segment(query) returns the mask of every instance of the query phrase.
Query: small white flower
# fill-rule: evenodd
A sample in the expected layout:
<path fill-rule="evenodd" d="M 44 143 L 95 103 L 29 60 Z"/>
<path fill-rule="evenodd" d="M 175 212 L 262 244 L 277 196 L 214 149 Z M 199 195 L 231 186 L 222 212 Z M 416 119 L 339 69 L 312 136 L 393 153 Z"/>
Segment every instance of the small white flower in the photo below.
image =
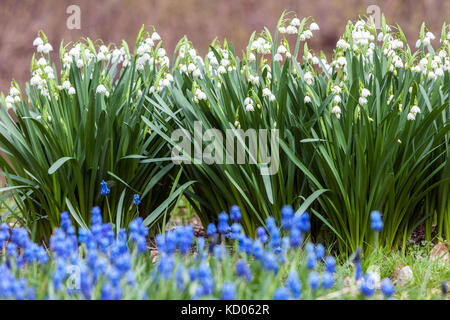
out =
<path fill-rule="evenodd" d="M 251 63 L 252 62 L 256 61 L 256 56 L 252 53 L 250 53 L 248 59 Z"/>
<path fill-rule="evenodd" d="M 371 95 L 371 93 L 368 89 L 364 88 L 363 87 L 361 94 L 361 96 L 365 98 Z"/>
<path fill-rule="evenodd" d="M 314 77 L 311 72 L 307 72 L 304 74 L 304 78 L 305 82 L 309 85 L 312 85 L 314 82 Z"/>
<path fill-rule="evenodd" d="M 275 54 L 273 59 L 275 60 L 273 61 L 277 61 L 279 62 L 283 60 L 283 58 L 281 54 L 280 53 L 276 53 L 278 54 Z"/>
<path fill-rule="evenodd" d="M 305 30 L 303 34 L 304 35 L 306 39 L 308 39 L 312 38 L 313 34 L 312 34 L 311 30 Z"/>
<path fill-rule="evenodd" d="M 269 97 L 269 101 L 275 101 L 276 99 L 275 95 L 274 94 L 270 94 Z"/>
<path fill-rule="evenodd" d="M 200 69 L 196 68 L 198 69 L 194 70 L 193 75 L 195 77 L 201 77 L 201 73 Z"/>
<path fill-rule="evenodd" d="M 157 55 L 160 57 L 162 57 L 166 56 L 166 52 L 164 48 L 159 48 L 157 52 Z"/>
<path fill-rule="evenodd" d="M 155 31 L 151 36 L 151 40 L 153 41 L 157 41 L 161 40 L 161 38 L 159 34 Z"/>
<path fill-rule="evenodd" d="M 341 87 L 337 86 L 334 86 L 331 90 L 332 92 L 336 94 L 340 94 L 342 91 Z"/>
<path fill-rule="evenodd" d="M 53 48 L 50 43 L 46 43 L 43 48 L 42 52 L 46 54 L 47 54 L 52 51 L 53 51 Z"/>
<path fill-rule="evenodd" d="M 286 28 L 286 32 L 289 34 L 297 34 L 298 32 L 297 28 L 295 26 L 291 25 L 290 25 Z"/>
<path fill-rule="evenodd" d="M 291 25 L 296 27 L 300 25 L 300 20 L 297 18 L 293 18 L 291 21 L 290 25 L 291 23 Z"/>
<path fill-rule="evenodd" d="M 340 103 L 341 101 L 341 97 L 338 95 L 336 95 L 333 99 L 334 102 L 336 103 Z"/>
<path fill-rule="evenodd" d="M 252 104 L 253 102 L 253 100 L 249 97 L 247 97 L 244 101 L 244 105 Z"/>
<path fill-rule="evenodd" d="M 230 63 L 231 62 L 227 59 L 225 58 L 221 60 L 221 64 L 222 66 L 227 67 Z"/>
<path fill-rule="evenodd" d="M 62 87 L 63 89 L 67 89 L 67 90 L 71 87 L 71 83 L 70 82 L 66 80 L 66 81 L 63 82 Z"/>
<path fill-rule="evenodd" d="M 103 52 L 99 52 L 97 56 L 98 61 L 102 61 L 106 60 L 106 57 Z"/>
<path fill-rule="evenodd" d="M 165 77 L 162 81 L 162 86 L 164 87 L 168 87 L 170 85 L 170 81 L 166 78 Z"/>
<path fill-rule="evenodd" d="M 345 66 L 347 63 L 347 61 L 345 57 L 339 57 L 336 62 L 338 64 L 342 66 Z"/>
<path fill-rule="evenodd" d="M 14 104 L 14 98 L 11 96 L 7 96 L 5 99 L 6 103 L 12 104 L 13 102 Z"/>
<path fill-rule="evenodd" d="M 414 106 L 410 108 L 412 109 L 409 111 L 415 115 L 418 113 L 421 113 L 421 111 L 419 107 L 418 106 Z"/>
<path fill-rule="evenodd" d="M 190 63 L 187 68 L 188 72 L 191 73 L 196 69 L 196 66 L 192 63 Z"/>
<path fill-rule="evenodd" d="M 271 92 L 269 88 L 264 88 L 262 92 L 262 93 L 264 97 L 266 96 L 270 96 L 271 94 Z"/>
<path fill-rule="evenodd" d="M 311 103 L 312 100 L 311 99 L 309 96 L 305 96 L 304 101 L 304 103 Z"/>
<path fill-rule="evenodd" d="M 284 45 L 280 45 L 277 50 L 277 53 L 282 54 L 286 53 L 287 51 L 286 47 Z"/>
<path fill-rule="evenodd" d="M 47 61 L 46 59 L 42 57 L 43 58 L 40 58 L 37 62 L 38 65 L 41 66 L 45 66 L 47 65 Z"/>
<path fill-rule="evenodd" d="M 78 59 L 76 62 L 76 64 L 78 68 L 82 68 L 84 64 L 83 60 L 82 59 Z"/>
<path fill-rule="evenodd" d="M 408 113 L 407 118 L 407 120 L 411 120 L 409 121 L 414 120 L 415 120 L 415 115 L 412 113 Z"/>
<path fill-rule="evenodd" d="M 196 98 L 199 100 L 206 100 L 207 96 L 206 95 L 203 91 L 198 88 L 197 87 L 195 94 Z"/>
<path fill-rule="evenodd" d="M 225 67 L 223 66 L 219 66 L 217 70 L 219 73 L 223 73 L 222 74 L 227 72 Z"/>
<path fill-rule="evenodd" d="M 10 90 L 10 95 L 12 96 L 16 96 L 20 95 L 20 91 L 15 87 L 11 87 Z"/>
<path fill-rule="evenodd" d="M 285 27 L 283 25 L 281 28 L 280 26 L 278 30 L 279 32 L 279 33 L 283 34 L 287 32 Z"/>
<path fill-rule="evenodd" d="M 346 40 L 340 39 L 337 43 L 337 47 L 342 49 L 346 50 L 350 49 L 350 44 L 345 41 Z"/>
<path fill-rule="evenodd" d="M 251 104 L 247 104 L 245 107 L 246 111 L 254 111 L 254 106 Z"/>
<path fill-rule="evenodd" d="M 37 46 L 36 47 L 40 46 L 44 44 L 43 40 L 39 37 L 37 37 L 33 42 L 33 46 Z"/>
<path fill-rule="evenodd" d="M 53 68 L 49 66 L 47 66 L 44 68 L 44 72 L 48 74 L 53 74 Z"/>
<path fill-rule="evenodd" d="M 335 106 L 333 107 L 331 112 L 339 119 L 340 119 L 341 113 L 341 108 L 339 106 Z"/>
<path fill-rule="evenodd" d="M 426 33 L 426 38 L 430 38 L 428 39 L 433 40 L 435 39 L 435 35 L 433 33 L 429 32 Z"/>
<path fill-rule="evenodd" d="M 96 89 L 96 93 L 102 94 L 106 94 L 107 90 L 105 86 L 101 84 L 99 85 L 98 85 Z"/>
<path fill-rule="evenodd" d="M 309 28 L 311 31 L 315 31 L 320 30 L 319 25 L 317 23 L 313 22 L 310 26 L 310 28 Z"/>
<path fill-rule="evenodd" d="M 360 97 L 359 99 L 359 103 L 360 105 L 364 105 L 367 104 L 368 100 L 364 97 Z"/>
<path fill-rule="evenodd" d="M 76 92 L 75 88 L 71 87 L 70 87 L 68 91 L 69 96 L 70 95 L 74 95 Z"/>

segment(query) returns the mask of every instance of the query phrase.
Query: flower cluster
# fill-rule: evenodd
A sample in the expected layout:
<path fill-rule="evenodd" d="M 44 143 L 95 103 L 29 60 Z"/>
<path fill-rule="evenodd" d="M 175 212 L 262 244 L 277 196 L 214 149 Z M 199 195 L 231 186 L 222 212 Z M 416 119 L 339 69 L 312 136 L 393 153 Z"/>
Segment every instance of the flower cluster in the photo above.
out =
<path fill-rule="evenodd" d="M 5 223 L 0 226 L 0 243 L 6 254 L 0 267 L 0 298 L 12 299 L 58 299 L 64 297 L 83 299 L 120 299 L 128 297 L 139 299 L 165 297 L 155 294 L 173 287 L 177 297 L 200 299 L 216 297 L 227 300 L 242 298 L 241 283 L 251 283 L 254 291 L 251 296 L 257 297 L 261 294 L 274 299 L 296 299 L 331 290 L 336 284 L 336 259 L 327 255 L 324 246 L 320 244 L 315 245 L 309 242 L 302 246 L 304 238 L 310 227 L 309 215 L 305 213 L 295 213 L 291 206 L 284 206 L 281 210 L 281 219 L 279 227 L 273 217 L 267 217 L 264 226 L 256 228 L 256 239 L 246 236 L 239 222 L 242 216 L 239 206 L 232 206 L 229 214 L 225 212 L 219 214 L 217 224 L 209 224 L 207 231 L 209 240 L 201 237 L 195 239 L 192 225 L 178 226 L 155 237 L 159 255 L 153 269 L 146 258 L 148 230 L 144 225 L 142 218 L 138 218 L 129 223 L 128 235 L 124 228 L 115 233 L 110 223 L 103 223 L 101 210 L 97 207 L 92 208 L 90 228 L 79 228 L 78 233 L 72 224 L 70 214 L 64 211 L 60 216 L 60 228 L 55 229 L 49 243 L 49 253 L 31 241 L 26 230 L 22 228 L 10 228 Z M 363 276 L 358 253 L 356 258 L 359 266 L 357 278 L 361 293 L 368 297 L 373 295 L 377 284 L 369 273 Z M 16 278 L 18 273 L 27 274 L 28 270 L 36 270 L 35 265 L 50 280 L 43 291 L 25 278 Z M 390 280 L 384 278 L 379 289 L 387 297 L 391 297 L 395 290 Z M 277 274 L 288 271 L 287 276 L 280 287 Z M 146 286 L 137 282 L 137 277 L 149 278 L 148 268 L 150 268 L 150 281 L 145 281 Z M 275 281 L 268 293 L 261 283 L 268 281 Z M 306 273 L 300 272 L 302 263 L 297 261 L 298 257 L 305 261 Z M 230 252 L 227 245 L 234 245 L 236 251 Z"/>

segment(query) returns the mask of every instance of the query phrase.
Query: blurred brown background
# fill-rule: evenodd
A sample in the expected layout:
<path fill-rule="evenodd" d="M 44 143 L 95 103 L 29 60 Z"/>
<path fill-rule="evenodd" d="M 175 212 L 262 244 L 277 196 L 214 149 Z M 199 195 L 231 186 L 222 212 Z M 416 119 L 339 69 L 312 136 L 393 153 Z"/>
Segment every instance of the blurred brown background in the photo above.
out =
<path fill-rule="evenodd" d="M 225 37 L 234 43 L 239 52 L 247 43 L 252 30 L 260 31 L 266 25 L 272 32 L 283 9 L 295 11 L 300 17 L 313 16 L 321 29 L 309 43 L 315 50 L 322 49 L 326 52 L 330 52 L 343 31 L 348 18 L 354 20 L 360 15 L 364 15 L 369 5 L 375 4 L 379 6 L 390 24 L 399 24 L 405 32 L 411 45 L 417 40 L 420 23 L 424 20 L 435 35 L 439 37 L 442 23 L 450 17 L 450 0 L 444 0 L 273 0 L 139 0 L 0 0 L 0 91 L 8 91 L 11 79 L 17 79 L 22 86 L 30 78 L 29 71 L 30 60 L 34 50 L 32 43 L 38 31 L 42 29 L 46 33 L 55 49 L 54 55 L 56 59 L 60 42 L 63 38 L 66 43 L 84 36 L 94 39 L 100 38 L 107 42 L 119 43 L 124 38 L 132 47 L 141 24 L 154 25 L 164 41 L 165 48 L 172 53 L 176 43 L 183 35 L 187 35 L 201 54 L 205 54 L 209 44 L 216 36 L 221 40 Z M 81 30 L 69 30 L 66 26 L 66 21 L 69 16 L 66 12 L 67 6 L 75 4 L 81 7 Z"/>

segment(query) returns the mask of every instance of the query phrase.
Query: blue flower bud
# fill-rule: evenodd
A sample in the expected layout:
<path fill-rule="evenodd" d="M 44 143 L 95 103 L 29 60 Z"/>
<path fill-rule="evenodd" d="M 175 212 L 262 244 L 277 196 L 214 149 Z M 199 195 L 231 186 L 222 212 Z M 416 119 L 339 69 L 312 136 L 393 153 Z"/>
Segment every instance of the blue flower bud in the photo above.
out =
<path fill-rule="evenodd" d="M 309 285 L 312 290 L 316 290 L 319 288 L 320 282 L 320 278 L 319 274 L 315 272 L 311 272 L 308 277 L 308 281 Z"/>
<path fill-rule="evenodd" d="M 232 206 L 230 212 L 230 217 L 232 221 L 238 222 L 241 218 L 242 215 L 239 206 L 234 205 L 236 206 Z"/>
<path fill-rule="evenodd" d="M 236 292 L 235 291 L 235 286 L 234 284 L 230 282 L 227 282 L 223 284 L 222 291 L 222 300 L 234 300 Z"/>
<path fill-rule="evenodd" d="M 297 272 L 291 272 L 288 277 L 287 281 L 286 282 L 286 287 L 290 289 L 291 293 L 293 298 L 296 299 L 300 298 L 301 294 L 302 285 L 298 277 L 298 276 Z"/>
<path fill-rule="evenodd" d="M 264 228 L 264 227 L 261 226 L 257 228 L 256 231 L 257 238 L 263 243 L 265 243 L 268 239 L 268 237 Z"/>
<path fill-rule="evenodd" d="M 334 257 L 331 256 L 327 256 L 325 260 L 325 268 L 327 272 L 332 273 L 336 272 L 336 262 Z"/>
<path fill-rule="evenodd" d="M 294 211 L 292 207 L 289 205 L 285 205 L 281 210 L 281 225 L 284 229 L 288 230 L 292 227 L 294 215 Z"/>
<path fill-rule="evenodd" d="M 360 285 L 360 289 L 363 294 L 367 297 L 369 297 L 373 295 L 375 291 L 375 282 L 373 278 L 370 274 L 366 274 L 366 275 L 363 279 Z"/>
<path fill-rule="evenodd" d="M 390 279 L 386 278 L 381 281 L 381 290 L 383 294 L 387 297 L 391 297 L 395 292 L 395 289 Z"/>
<path fill-rule="evenodd" d="M 216 228 L 215 224 L 211 223 L 207 226 L 207 234 L 209 237 L 213 237 L 215 236 L 217 232 L 217 228 Z"/>
<path fill-rule="evenodd" d="M 101 183 L 101 194 L 104 196 L 108 195 L 110 193 L 110 189 L 109 191 L 107 184 L 104 180 Z"/>
<path fill-rule="evenodd" d="M 315 253 L 318 260 L 322 260 L 324 258 L 325 254 L 325 249 L 323 245 L 321 244 L 317 244 L 315 247 Z"/>
<path fill-rule="evenodd" d="M 288 300 L 289 298 L 289 291 L 288 289 L 284 287 L 281 287 L 276 289 L 273 296 L 273 300 Z"/>
<path fill-rule="evenodd" d="M 139 194 L 135 194 L 134 197 L 134 204 L 137 206 L 141 203 Z"/>
<path fill-rule="evenodd" d="M 324 289 L 330 289 L 333 287 L 334 283 L 334 277 L 333 273 L 325 272 L 322 277 L 322 285 Z"/>

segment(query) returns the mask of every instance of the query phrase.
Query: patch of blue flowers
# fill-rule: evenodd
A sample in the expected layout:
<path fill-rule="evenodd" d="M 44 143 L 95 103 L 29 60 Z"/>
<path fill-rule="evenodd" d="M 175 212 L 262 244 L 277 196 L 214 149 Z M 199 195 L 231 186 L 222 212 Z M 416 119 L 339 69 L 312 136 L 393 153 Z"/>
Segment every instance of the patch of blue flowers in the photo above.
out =
<path fill-rule="evenodd" d="M 255 240 L 245 234 L 239 222 L 242 216 L 239 207 L 233 205 L 229 215 L 225 212 L 219 213 L 217 225 L 211 223 L 207 228 L 208 239 L 195 237 L 192 226 L 179 226 L 155 237 L 158 253 L 157 259 L 153 262 L 147 247 L 148 231 L 140 217 L 129 223 L 128 231 L 120 229 L 117 235 L 111 223 L 103 223 L 100 208 L 94 207 L 91 213 L 91 224 L 89 229 L 81 228 L 77 232 L 68 213 L 64 211 L 60 217 L 60 228 L 55 229 L 47 247 L 33 243 L 24 228 L 10 228 L 4 223 L 0 228 L 0 248 L 2 252 L 0 268 L 0 298 L 5 299 L 215 299 L 286 299 L 315 298 L 328 292 L 336 286 L 336 259 L 327 255 L 323 244 L 303 243 L 310 226 L 308 213 L 296 214 L 291 206 L 281 208 L 281 227 L 277 225 L 273 216 L 266 219 L 266 227 L 257 227 Z M 371 274 L 363 274 L 360 261 L 360 253 L 357 252 L 354 259 L 356 274 L 361 293 L 367 297 L 373 296 L 377 289 Z M 380 289 L 385 297 L 392 297 L 396 290 L 389 279 L 382 279 Z M 373 229 L 379 232 L 381 219 L 376 213 L 372 217 Z M 107 193 L 107 185 L 103 184 L 104 193 Z M 137 195 L 135 203 L 140 203 Z"/>

